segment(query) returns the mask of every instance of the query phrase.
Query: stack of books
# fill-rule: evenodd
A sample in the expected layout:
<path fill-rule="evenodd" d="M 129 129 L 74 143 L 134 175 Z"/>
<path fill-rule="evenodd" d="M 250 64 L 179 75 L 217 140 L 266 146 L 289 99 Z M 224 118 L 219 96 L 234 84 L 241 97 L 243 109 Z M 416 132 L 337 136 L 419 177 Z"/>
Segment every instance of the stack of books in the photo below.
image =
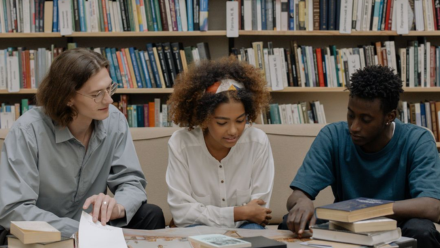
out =
<path fill-rule="evenodd" d="M 13 248 L 74 248 L 74 239 L 62 239 L 60 231 L 55 228 L 46 222 L 40 221 L 12 221 L 11 224 L 10 231 L 12 235 L 8 236 L 8 248 Z"/>
<path fill-rule="evenodd" d="M 393 202 L 389 201 L 364 198 L 357 198 L 350 200 L 344 201 L 316 208 L 316 215 L 318 219 L 330 220 L 329 222 L 312 226 L 313 234 L 313 241 L 302 243 L 305 246 L 311 246 L 316 245 L 315 242 L 322 244 L 329 242 L 328 245 L 335 247 L 343 247 L 347 244 L 353 244 L 346 247 L 382 246 L 401 239 L 401 230 L 397 226 L 397 221 L 384 217 L 393 214 Z M 409 242 L 417 242 L 412 239 L 408 239 Z"/>

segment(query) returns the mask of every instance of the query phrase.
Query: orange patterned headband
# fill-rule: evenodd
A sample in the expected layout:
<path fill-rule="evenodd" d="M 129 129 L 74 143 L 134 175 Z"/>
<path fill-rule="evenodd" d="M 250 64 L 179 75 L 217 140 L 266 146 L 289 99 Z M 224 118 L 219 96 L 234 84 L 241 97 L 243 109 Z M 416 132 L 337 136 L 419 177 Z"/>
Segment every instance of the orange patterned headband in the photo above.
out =
<path fill-rule="evenodd" d="M 239 89 L 245 88 L 243 84 L 232 79 L 223 79 L 223 80 L 216 82 L 212 85 L 207 88 L 205 92 L 209 92 L 210 93 L 215 94 L 226 91 L 236 91 Z"/>

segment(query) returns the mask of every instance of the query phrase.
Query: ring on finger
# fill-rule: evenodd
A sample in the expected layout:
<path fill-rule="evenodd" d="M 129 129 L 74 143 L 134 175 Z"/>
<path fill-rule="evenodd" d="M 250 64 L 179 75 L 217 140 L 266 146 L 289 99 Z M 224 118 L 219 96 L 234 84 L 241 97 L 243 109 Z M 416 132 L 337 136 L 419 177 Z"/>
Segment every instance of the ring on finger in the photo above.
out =
<path fill-rule="evenodd" d="M 107 202 L 105 201 L 104 200 L 103 205 L 107 205 Z"/>

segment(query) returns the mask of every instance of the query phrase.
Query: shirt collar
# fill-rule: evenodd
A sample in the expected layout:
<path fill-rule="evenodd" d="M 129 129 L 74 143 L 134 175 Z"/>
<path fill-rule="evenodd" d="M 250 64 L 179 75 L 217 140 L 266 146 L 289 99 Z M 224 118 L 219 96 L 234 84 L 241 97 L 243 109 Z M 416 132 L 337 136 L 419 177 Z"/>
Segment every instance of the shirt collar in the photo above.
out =
<path fill-rule="evenodd" d="M 54 122 L 56 144 L 57 143 L 62 143 L 75 138 L 71 133 L 68 127 L 61 127 L 57 125 Z M 103 121 L 95 120 L 94 121 L 95 126 L 94 131 L 96 136 L 99 140 L 103 140 L 106 136 L 107 135 L 107 131 L 105 129 Z"/>

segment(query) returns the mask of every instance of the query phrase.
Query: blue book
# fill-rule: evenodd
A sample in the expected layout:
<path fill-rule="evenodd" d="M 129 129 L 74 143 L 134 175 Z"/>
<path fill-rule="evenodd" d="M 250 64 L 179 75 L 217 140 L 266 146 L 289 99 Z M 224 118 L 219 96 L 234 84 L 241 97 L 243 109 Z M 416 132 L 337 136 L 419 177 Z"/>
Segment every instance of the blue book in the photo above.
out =
<path fill-rule="evenodd" d="M 6 105 L 6 111 L 4 112 L 11 112 L 11 105 Z"/>
<path fill-rule="evenodd" d="M 161 82 L 157 66 L 156 61 L 154 56 L 153 45 L 152 43 L 147 43 L 147 49 L 149 56 L 152 69 L 154 74 L 154 78 L 156 83 L 156 87 L 158 88 L 162 88 Z"/>
<path fill-rule="evenodd" d="M 118 84 L 118 88 L 123 88 L 123 83 L 121 73 L 119 66 L 119 65 L 116 54 L 116 48 L 111 48 L 111 51 L 112 59 L 114 63 L 114 67 L 116 74 L 117 82 Z"/>
<path fill-rule="evenodd" d="M 191 0 L 187 0 L 187 17 L 188 27 L 188 31 L 194 31 L 194 27 L 193 12 L 193 1 Z"/>
<path fill-rule="evenodd" d="M 145 74 L 144 76 L 144 72 L 140 58 L 139 52 L 137 49 L 135 50 L 134 51 L 136 58 L 136 60 L 138 65 L 140 77 L 142 82 L 142 88 L 147 88 Z"/>
<path fill-rule="evenodd" d="M 142 32 L 144 31 L 143 24 L 142 22 L 139 22 L 139 31 Z M 136 0 L 136 6 L 140 6 L 140 1 L 138 0 Z M 109 19 L 110 21 L 110 16 Z"/>
<path fill-rule="evenodd" d="M 58 0 L 53 0 L 53 21 L 52 32 L 60 32 L 59 29 L 58 25 L 59 21 L 58 14 Z"/>
<path fill-rule="evenodd" d="M 148 0 L 146 1 L 150 1 L 151 5 L 152 18 L 153 20 L 154 31 L 159 31 L 158 26 L 158 24 L 156 16 L 155 5 L 154 0 Z"/>
<path fill-rule="evenodd" d="M 142 81 L 142 79 L 140 75 L 139 68 L 137 64 L 137 62 L 135 54 L 133 47 L 130 47 L 129 50 L 130 55 L 132 63 L 135 76 L 136 81 L 138 88 L 143 88 Z M 128 57 L 127 59 L 129 59 Z"/>
<path fill-rule="evenodd" d="M 5 32 L 6 34 L 9 30 L 8 29 L 8 25 L 7 10 L 7 6 L 6 1 L 2 1 L 3 4 L 4 16 L 5 17 L 3 21 L 5 22 L 5 30 L 6 28 Z"/>
<path fill-rule="evenodd" d="M 427 123 L 426 112 L 425 105 L 422 101 L 420 104 L 421 124 L 423 127 L 427 127 Z"/>
<path fill-rule="evenodd" d="M 114 66 L 114 62 L 112 58 L 111 51 L 111 49 L 109 48 L 105 48 L 105 52 L 107 59 L 109 62 L 110 76 L 113 82 L 117 82 L 116 74 L 115 71 Z"/>
<path fill-rule="evenodd" d="M 262 21 L 262 30 L 267 30 L 267 25 L 266 8 L 266 0 L 261 0 L 261 5 Z M 268 0 L 270 1 L 272 0 Z"/>
<path fill-rule="evenodd" d="M 80 30 L 81 32 L 85 32 L 87 31 L 86 27 L 85 14 L 85 0 L 78 0 L 79 11 L 80 21 Z"/>
<path fill-rule="evenodd" d="M 305 84 L 306 87 L 309 87 L 311 82 L 310 82 L 308 73 L 308 65 L 309 61 L 307 59 L 307 55 L 305 46 L 301 46 L 302 60 L 302 61 L 304 65 L 305 81 L 306 81 Z"/>
<path fill-rule="evenodd" d="M 372 23 L 374 23 L 374 19 L 377 18 L 379 24 L 380 17 L 382 16 L 379 16 L 380 10 L 380 2 L 374 1 L 375 2 L 374 7 L 374 8 Z M 379 30 L 380 30 L 379 26 L 378 24 L 377 30 Z M 372 30 L 372 31 L 376 31 L 376 30 Z"/>
<path fill-rule="evenodd" d="M 295 4 L 294 0 L 289 0 L 289 30 L 295 30 Z M 322 2 L 322 1 L 323 0 L 319 1 Z"/>
<path fill-rule="evenodd" d="M 144 118 L 144 109 L 143 105 L 135 105 L 137 109 L 137 127 L 145 127 Z"/>
<path fill-rule="evenodd" d="M 208 31 L 208 0 L 200 0 L 200 19 L 199 23 L 200 27 L 200 31 Z"/>
<path fill-rule="evenodd" d="M 378 31 L 381 31 L 382 18 L 384 6 L 383 7 L 384 3 L 384 0 L 381 0 L 380 3 L 379 14 L 378 18 L 379 16 L 378 23 Z"/>
<path fill-rule="evenodd" d="M 180 9 L 179 0 L 175 0 L 175 6 L 176 16 L 178 27 L 178 31 L 183 31 L 181 18 Z"/>
<path fill-rule="evenodd" d="M 338 221 L 347 222 L 351 222 L 383 216 L 389 215 L 393 214 L 393 201 L 373 199 L 367 198 L 357 198 L 355 199 L 347 200 L 319 207 L 317 207 L 315 211 L 317 218 L 321 219 Z"/>
<path fill-rule="evenodd" d="M 143 52 L 140 52 L 139 54 L 142 66 L 142 68 L 144 72 L 146 83 L 146 87 L 148 88 L 152 88 L 151 78 L 150 77 L 146 63 L 145 57 Z"/>
<path fill-rule="evenodd" d="M 106 13 L 107 15 L 107 19 L 109 32 L 112 32 L 113 31 L 113 27 L 112 27 L 113 25 L 111 21 L 111 14 L 109 10 L 109 7 L 108 4 L 106 9 L 108 13 Z"/>
<path fill-rule="evenodd" d="M 319 4 L 320 4 L 319 10 L 320 8 L 320 30 L 327 30 L 329 29 L 328 24 L 328 4 L 329 0 L 320 0 Z"/>

